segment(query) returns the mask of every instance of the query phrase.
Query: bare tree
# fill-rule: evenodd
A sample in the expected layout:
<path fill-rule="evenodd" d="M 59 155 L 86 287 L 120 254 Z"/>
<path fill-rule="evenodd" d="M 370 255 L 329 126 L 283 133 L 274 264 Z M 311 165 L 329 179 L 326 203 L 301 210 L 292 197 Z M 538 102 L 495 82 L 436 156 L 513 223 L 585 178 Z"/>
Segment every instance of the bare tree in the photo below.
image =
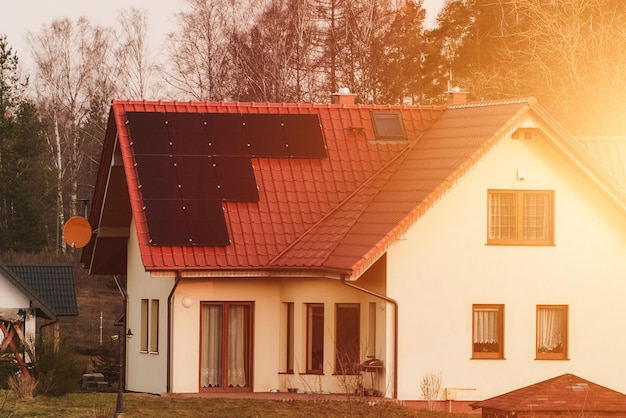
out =
<path fill-rule="evenodd" d="M 178 13 L 179 30 L 168 35 L 168 42 L 170 53 L 170 66 L 165 69 L 164 79 L 181 95 L 187 98 L 197 100 L 222 100 L 228 98 L 230 64 L 228 52 L 228 34 L 232 31 L 229 26 L 233 17 L 232 13 L 241 6 L 236 0 L 187 0 L 189 11 Z"/>
<path fill-rule="evenodd" d="M 158 67 L 155 57 L 151 52 L 147 40 L 148 21 L 146 12 L 132 8 L 118 13 L 118 30 L 116 36 L 118 47 L 116 51 L 118 74 L 119 98 L 144 99 L 154 96 L 159 87 L 157 79 Z"/>
<path fill-rule="evenodd" d="M 502 67 L 516 70 L 502 71 L 508 84 L 517 83 L 523 92 L 533 94 L 572 131 L 581 134 L 626 134 L 626 126 L 623 122 L 623 116 L 626 111 L 626 69 L 623 64 L 626 60 L 626 32 L 623 25 L 626 20 L 626 4 L 619 0 L 564 0 L 549 2 L 534 0 L 518 0 L 514 2 L 497 0 L 502 12 L 503 25 L 499 28 L 506 47 L 502 53 Z"/>
<path fill-rule="evenodd" d="M 37 35 L 29 34 L 29 40 L 36 69 L 34 81 L 38 97 L 37 102 L 42 115 L 47 115 L 50 128 L 47 132 L 49 145 L 55 156 L 54 169 L 57 174 L 57 211 L 58 223 L 57 242 L 61 242 L 61 249 L 65 250 L 64 242 L 60 238 L 60 229 L 64 223 L 67 215 L 72 216 L 78 213 L 80 201 L 79 191 L 86 179 L 83 174 L 86 151 L 91 147 L 83 129 L 93 112 L 103 114 L 107 111 L 102 106 L 110 100 L 114 92 L 113 74 L 110 66 L 111 34 L 108 30 L 93 26 L 83 17 L 74 22 L 67 19 L 54 21 L 50 26 L 45 28 Z"/>

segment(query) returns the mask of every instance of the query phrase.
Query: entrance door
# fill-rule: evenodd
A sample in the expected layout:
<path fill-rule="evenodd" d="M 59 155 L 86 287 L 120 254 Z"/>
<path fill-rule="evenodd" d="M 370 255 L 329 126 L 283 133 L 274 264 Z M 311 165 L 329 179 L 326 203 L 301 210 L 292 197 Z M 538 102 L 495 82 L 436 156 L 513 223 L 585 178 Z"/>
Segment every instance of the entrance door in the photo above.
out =
<path fill-rule="evenodd" d="M 200 353 L 201 357 L 200 384 L 200 390 L 251 390 L 251 330 L 252 302 L 208 302 L 201 305 L 201 342 Z"/>

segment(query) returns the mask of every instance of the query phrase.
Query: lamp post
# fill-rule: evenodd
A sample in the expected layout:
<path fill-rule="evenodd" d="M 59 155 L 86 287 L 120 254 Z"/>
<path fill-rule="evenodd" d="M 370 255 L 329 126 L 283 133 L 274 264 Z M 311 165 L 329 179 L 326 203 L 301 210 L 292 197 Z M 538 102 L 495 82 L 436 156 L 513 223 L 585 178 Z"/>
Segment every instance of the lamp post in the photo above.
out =
<path fill-rule="evenodd" d="M 114 414 L 114 418 L 120 418 L 124 416 L 123 405 L 123 394 L 125 378 L 124 368 L 125 356 L 126 340 L 133 336 L 132 332 L 130 329 L 125 333 L 119 329 L 117 335 L 110 337 L 114 340 L 117 339 L 118 343 L 119 365 L 118 390 L 116 405 L 116 409 Z"/>

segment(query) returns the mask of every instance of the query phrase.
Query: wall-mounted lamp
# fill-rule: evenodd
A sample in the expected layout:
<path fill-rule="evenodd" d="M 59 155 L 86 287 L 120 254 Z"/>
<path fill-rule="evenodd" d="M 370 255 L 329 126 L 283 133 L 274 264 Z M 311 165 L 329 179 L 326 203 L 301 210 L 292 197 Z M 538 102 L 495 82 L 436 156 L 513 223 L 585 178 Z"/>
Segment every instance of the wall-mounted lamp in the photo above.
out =
<path fill-rule="evenodd" d="M 193 304 L 193 300 L 191 297 L 187 296 L 185 296 L 181 301 L 181 303 L 183 307 L 188 309 L 189 307 L 190 309 Z"/>
<path fill-rule="evenodd" d="M 133 337 L 134 335 L 131 330 L 130 327 L 127 331 L 126 336 L 127 339 L 129 339 Z"/>

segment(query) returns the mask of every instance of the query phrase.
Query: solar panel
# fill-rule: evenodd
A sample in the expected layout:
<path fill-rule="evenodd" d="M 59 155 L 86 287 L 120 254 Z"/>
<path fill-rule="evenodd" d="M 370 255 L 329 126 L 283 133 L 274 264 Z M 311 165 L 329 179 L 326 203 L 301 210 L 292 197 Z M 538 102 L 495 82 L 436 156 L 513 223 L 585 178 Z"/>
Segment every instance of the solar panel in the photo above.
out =
<path fill-rule="evenodd" d="M 286 140 L 287 153 L 289 157 L 310 158 L 324 158 L 326 154 L 320 123 L 317 115 L 313 114 L 295 114 L 293 115 L 281 115 L 283 123 L 284 133 Z"/>
<path fill-rule="evenodd" d="M 227 228 L 221 205 L 221 201 L 259 201 L 259 196 L 251 158 L 325 158 L 326 151 L 318 115 L 271 114 L 181 113 L 127 112 L 127 118 L 140 186 L 144 202 L 151 242 L 156 245 L 200 245 L 219 246 L 228 245 L 229 241 Z"/>

